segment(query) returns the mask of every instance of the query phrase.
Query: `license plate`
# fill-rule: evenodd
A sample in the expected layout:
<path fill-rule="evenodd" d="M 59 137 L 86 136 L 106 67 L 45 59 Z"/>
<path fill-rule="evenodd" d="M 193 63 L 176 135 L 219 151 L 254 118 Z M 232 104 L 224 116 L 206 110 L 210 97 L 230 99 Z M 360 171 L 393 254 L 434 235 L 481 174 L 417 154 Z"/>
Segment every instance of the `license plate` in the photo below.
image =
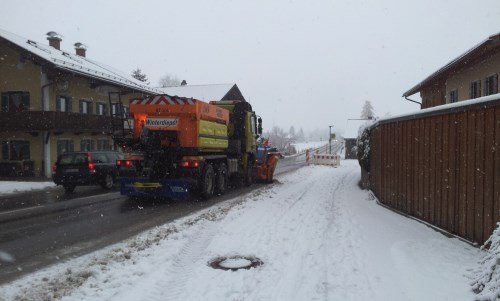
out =
<path fill-rule="evenodd" d="M 64 171 L 69 172 L 79 172 L 79 169 L 67 169 Z"/>

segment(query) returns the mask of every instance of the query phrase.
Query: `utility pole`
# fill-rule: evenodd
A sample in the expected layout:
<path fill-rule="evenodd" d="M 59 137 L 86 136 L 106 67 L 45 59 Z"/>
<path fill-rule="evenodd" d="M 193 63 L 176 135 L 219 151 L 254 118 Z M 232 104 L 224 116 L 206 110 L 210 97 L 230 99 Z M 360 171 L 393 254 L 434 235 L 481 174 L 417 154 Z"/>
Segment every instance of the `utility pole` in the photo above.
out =
<path fill-rule="evenodd" d="M 330 125 L 329 128 L 329 154 L 332 154 L 332 140 L 331 142 L 332 138 L 331 140 L 332 136 L 332 127 L 335 125 Z"/>

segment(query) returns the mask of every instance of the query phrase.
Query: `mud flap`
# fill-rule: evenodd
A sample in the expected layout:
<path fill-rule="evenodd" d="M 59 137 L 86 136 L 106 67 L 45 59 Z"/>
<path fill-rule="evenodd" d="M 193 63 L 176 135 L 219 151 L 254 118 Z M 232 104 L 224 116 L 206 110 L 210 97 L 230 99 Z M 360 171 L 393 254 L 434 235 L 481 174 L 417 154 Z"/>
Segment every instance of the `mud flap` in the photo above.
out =
<path fill-rule="evenodd" d="M 155 183 L 150 183 L 148 179 L 144 178 L 122 178 L 120 181 L 120 191 L 121 195 L 125 195 L 131 197 L 158 197 L 176 199 L 183 199 L 188 197 L 191 185 L 189 181 L 180 179 L 164 179 Z"/>

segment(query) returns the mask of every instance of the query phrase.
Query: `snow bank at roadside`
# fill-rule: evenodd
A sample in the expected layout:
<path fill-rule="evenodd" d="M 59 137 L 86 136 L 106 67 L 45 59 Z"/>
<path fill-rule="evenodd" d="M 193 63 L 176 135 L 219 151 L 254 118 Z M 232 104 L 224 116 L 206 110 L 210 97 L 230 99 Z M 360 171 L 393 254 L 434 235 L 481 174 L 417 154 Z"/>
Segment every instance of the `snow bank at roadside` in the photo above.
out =
<path fill-rule="evenodd" d="M 315 141 L 313 142 L 308 142 L 294 143 L 293 145 L 298 153 L 299 153 L 311 148 L 316 148 L 327 145 L 329 143 L 326 141 Z"/>
<path fill-rule="evenodd" d="M 34 190 L 39 190 L 57 186 L 52 182 L 34 182 L 12 181 L 0 181 L 0 195 Z"/>
<path fill-rule="evenodd" d="M 485 252 L 484 255 L 478 263 L 478 267 L 473 272 L 473 280 L 471 283 L 472 289 L 477 295 L 476 300 L 500 300 L 500 222 L 497 227 L 489 239 L 487 240 L 482 248 Z M 488 245 L 489 249 L 485 249 Z"/>

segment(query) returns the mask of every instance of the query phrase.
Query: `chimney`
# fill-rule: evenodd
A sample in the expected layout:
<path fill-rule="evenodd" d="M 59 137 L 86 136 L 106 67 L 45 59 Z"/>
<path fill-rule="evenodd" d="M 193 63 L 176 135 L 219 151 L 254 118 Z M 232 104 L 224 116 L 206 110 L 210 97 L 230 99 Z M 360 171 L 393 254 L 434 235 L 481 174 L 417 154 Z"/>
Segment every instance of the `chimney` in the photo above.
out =
<path fill-rule="evenodd" d="M 57 33 L 58 32 L 51 31 L 46 34 L 47 36 L 47 40 L 49 41 L 49 45 L 54 48 L 58 50 L 60 50 L 60 43 L 62 40 L 62 36 Z"/>
<path fill-rule="evenodd" d="M 87 46 L 82 43 L 78 42 L 74 44 L 75 49 L 76 53 L 76 55 L 83 57 L 86 57 L 86 54 Z"/>
<path fill-rule="evenodd" d="M 182 80 L 181 85 L 182 86 L 188 85 L 187 84 L 186 80 Z"/>

